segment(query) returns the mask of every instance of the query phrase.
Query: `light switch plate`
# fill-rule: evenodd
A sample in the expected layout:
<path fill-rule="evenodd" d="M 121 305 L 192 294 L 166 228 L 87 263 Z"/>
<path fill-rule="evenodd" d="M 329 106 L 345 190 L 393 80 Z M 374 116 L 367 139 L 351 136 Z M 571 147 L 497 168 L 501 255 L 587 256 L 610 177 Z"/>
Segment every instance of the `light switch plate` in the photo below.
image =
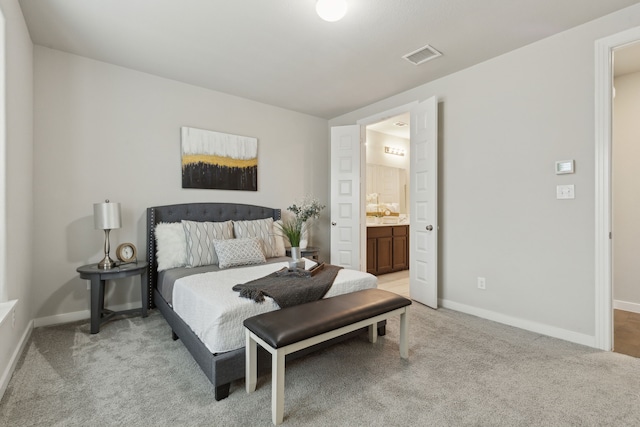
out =
<path fill-rule="evenodd" d="M 557 199 L 575 199 L 575 192 L 574 185 L 572 184 L 570 185 L 558 185 L 557 188 Z"/>

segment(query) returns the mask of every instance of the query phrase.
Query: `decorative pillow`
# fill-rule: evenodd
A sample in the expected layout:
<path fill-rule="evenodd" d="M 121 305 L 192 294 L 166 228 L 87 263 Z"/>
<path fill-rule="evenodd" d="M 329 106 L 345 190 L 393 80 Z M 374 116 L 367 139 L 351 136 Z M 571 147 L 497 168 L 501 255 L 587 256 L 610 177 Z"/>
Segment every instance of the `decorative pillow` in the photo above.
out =
<path fill-rule="evenodd" d="M 260 240 L 255 238 L 240 238 L 224 240 L 214 240 L 213 244 L 219 260 L 219 266 L 221 269 L 235 266 L 261 264 L 267 262 L 262 251 Z"/>
<path fill-rule="evenodd" d="M 276 246 L 276 241 L 274 233 L 273 218 L 267 218 L 265 219 L 242 221 L 234 221 L 233 226 L 236 239 L 237 238 L 242 238 L 255 237 L 259 239 L 265 256 L 267 258 L 281 256 L 283 255 L 278 255 L 278 250 Z"/>
<path fill-rule="evenodd" d="M 276 256 L 280 257 L 286 255 L 285 240 L 281 227 L 282 225 L 282 220 L 278 220 L 273 222 L 273 233 L 275 241 L 276 252 Z"/>
<path fill-rule="evenodd" d="M 183 220 L 182 224 L 186 238 L 186 267 L 195 267 L 205 265 L 218 264 L 218 259 L 213 244 L 213 240 L 233 239 L 233 226 L 232 221 L 218 222 L 200 222 Z"/>
<path fill-rule="evenodd" d="M 184 267 L 186 264 L 186 244 L 185 233 L 182 224 L 178 222 L 174 223 L 161 223 L 157 224 L 155 228 L 156 248 L 157 270 L 160 271 L 178 267 Z"/>

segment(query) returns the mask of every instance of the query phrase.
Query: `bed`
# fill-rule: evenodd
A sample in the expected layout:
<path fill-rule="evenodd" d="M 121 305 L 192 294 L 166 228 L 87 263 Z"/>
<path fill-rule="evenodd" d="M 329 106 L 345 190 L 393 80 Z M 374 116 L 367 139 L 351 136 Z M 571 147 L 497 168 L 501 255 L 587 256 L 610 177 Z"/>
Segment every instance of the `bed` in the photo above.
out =
<path fill-rule="evenodd" d="M 280 308 L 268 297 L 262 305 L 241 297 L 229 288 L 236 283 L 243 283 L 268 274 L 288 264 L 289 258 L 274 255 L 284 255 L 284 248 L 275 248 L 265 262 L 256 265 L 236 266 L 232 264 L 227 268 L 220 268 L 227 260 L 222 257 L 213 265 L 195 265 L 191 268 L 166 268 L 166 252 L 157 246 L 156 230 L 168 225 L 175 226 L 185 220 L 190 224 L 208 222 L 221 224 L 227 222 L 234 224 L 272 222 L 280 219 L 281 210 L 253 205 L 228 203 L 191 203 L 151 207 L 147 209 L 147 255 L 150 268 L 149 275 L 150 307 L 159 309 L 172 329 L 172 338 L 181 340 L 215 388 L 215 399 L 220 400 L 228 396 L 232 382 L 244 378 L 245 366 L 244 332 L 242 328 L 242 320 L 253 315 Z M 353 270 L 341 270 L 325 297 L 377 286 L 375 276 Z M 293 359 L 349 338 L 366 330 L 361 330 L 288 356 L 287 360 Z M 270 356 L 266 351 L 259 355 L 258 365 L 259 373 L 270 369 Z M 379 324 L 378 334 L 385 335 L 385 322 Z M 264 253 L 269 253 L 270 248 L 262 247 Z M 307 268 L 314 263 L 306 260 Z M 224 317 L 227 326 L 221 324 Z M 158 254 L 164 258 L 159 261 Z M 158 272 L 159 262 L 162 267 Z"/>

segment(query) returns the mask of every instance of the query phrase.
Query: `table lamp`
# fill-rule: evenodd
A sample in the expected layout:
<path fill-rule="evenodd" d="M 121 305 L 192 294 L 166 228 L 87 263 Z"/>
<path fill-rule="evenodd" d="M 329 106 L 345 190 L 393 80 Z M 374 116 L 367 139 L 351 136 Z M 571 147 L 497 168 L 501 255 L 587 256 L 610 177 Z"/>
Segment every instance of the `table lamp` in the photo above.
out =
<path fill-rule="evenodd" d="M 116 229 L 121 227 L 121 220 L 120 203 L 112 203 L 107 200 L 103 203 L 94 203 L 94 228 L 104 230 L 105 234 L 104 253 L 104 257 L 98 264 L 98 268 L 103 269 L 110 269 L 116 265 L 109 255 L 110 249 L 109 234 L 111 229 Z"/>

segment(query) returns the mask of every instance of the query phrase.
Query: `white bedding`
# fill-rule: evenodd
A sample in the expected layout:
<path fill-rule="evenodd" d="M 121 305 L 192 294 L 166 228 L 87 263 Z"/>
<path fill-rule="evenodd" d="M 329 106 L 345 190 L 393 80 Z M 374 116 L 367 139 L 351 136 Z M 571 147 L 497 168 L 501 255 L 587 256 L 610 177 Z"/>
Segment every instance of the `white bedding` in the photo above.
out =
<path fill-rule="evenodd" d="M 177 279 L 173 289 L 173 309 L 191 328 L 212 353 L 226 352 L 245 346 L 245 338 L 243 320 L 255 315 L 279 309 L 278 305 L 268 296 L 262 304 L 249 299 L 239 297 L 239 292 L 233 291 L 233 286 L 266 276 L 286 266 L 287 262 L 282 262 L 198 274 Z M 332 286 L 324 298 L 377 286 L 377 278 L 369 273 L 346 269 L 341 269 Z M 316 263 L 305 259 L 307 269 Z"/>

